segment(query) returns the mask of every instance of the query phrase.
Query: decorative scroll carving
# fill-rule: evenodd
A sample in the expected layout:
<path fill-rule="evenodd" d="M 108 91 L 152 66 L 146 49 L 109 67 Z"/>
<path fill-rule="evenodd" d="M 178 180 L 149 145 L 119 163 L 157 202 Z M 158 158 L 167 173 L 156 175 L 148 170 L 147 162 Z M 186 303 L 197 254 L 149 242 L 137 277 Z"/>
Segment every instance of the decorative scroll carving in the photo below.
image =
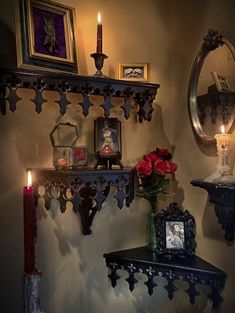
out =
<path fill-rule="evenodd" d="M 209 29 L 207 34 L 203 38 L 204 41 L 202 45 L 203 48 L 209 50 L 214 50 L 220 46 L 218 45 L 222 45 L 223 44 L 222 40 L 222 36 L 218 31 L 213 29 Z"/>
<path fill-rule="evenodd" d="M 133 174 L 132 169 L 113 170 L 107 170 L 103 171 L 99 170 L 69 171 L 45 170 L 33 170 L 35 179 L 34 185 L 36 191 L 40 185 L 45 187 L 45 193 L 43 197 L 45 201 L 45 206 L 48 211 L 50 208 L 52 198 L 55 198 L 60 203 L 60 209 L 63 214 L 66 209 L 66 202 L 68 201 L 72 202 L 74 212 L 80 214 L 83 227 L 83 234 L 87 235 L 91 233 L 91 226 L 97 211 L 101 210 L 103 202 L 105 201 L 109 193 L 110 187 L 111 185 L 117 188 L 117 192 L 115 196 L 119 208 L 121 209 L 124 205 L 124 201 L 126 200 L 126 206 L 129 206 L 134 197 L 133 192 Z M 70 192 L 70 197 L 67 196 L 68 189 Z M 55 193 L 58 195 L 55 197 Z"/>
<path fill-rule="evenodd" d="M 78 93 L 83 96 L 83 102 L 78 104 L 82 105 L 84 117 L 89 114 L 89 110 L 92 105 L 90 100 L 90 96 L 96 95 L 104 97 L 101 105 L 104 110 L 104 116 L 109 117 L 113 106 L 112 101 L 113 97 L 118 97 L 124 100 L 124 104 L 120 107 L 124 110 L 125 119 L 129 118 L 131 110 L 138 106 L 139 121 L 151 121 L 153 108 L 152 104 L 159 88 L 159 84 L 142 83 L 112 79 L 104 77 L 98 77 L 74 75 L 65 73 L 54 73 L 21 69 L 14 70 L 0 69 L 0 97 L 1 113 L 5 114 L 4 104 L 5 98 L 2 91 L 8 86 L 10 93 L 6 99 L 9 103 L 11 112 L 16 111 L 17 102 L 21 100 L 17 95 L 17 88 L 27 88 L 35 90 L 35 98 L 30 100 L 35 103 L 36 108 L 36 112 L 40 113 L 42 109 L 42 104 L 48 101 L 42 97 L 43 90 L 59 91 L 60 99 L 55 102 L 59 104 L 61 114 L 65 114 L 67 106 L 70 103 L 67 98 L 68 92 Z M 135 105 L 130 105 L 133 98 Z"/>
<path fill-rule="evenodd" d="M 218 269 L 197 256 L 188 259 L 177 261 L 172 261 L 156 256 L 156 254 L 147 251 L 146 247 L 132 249 L 108 253 L 104 255 L 107 267 L 111 270 L 108 276 L 111 280 L 112 287 L 116 286 L 117 281 L 120 277 L 116 271 L 122 268 L 127 271 L 129 276 L 126 280 L 128 282 L 130 291 L 134 290 L 135 286 L 138 282 L 135 273 L 144 273 L 147 277 L 147 281 L 143 282 L 147 287 L 149 296 L 153 294 L 153 290 L 157 288 L 157 284 L 154 280 L 155 277 L 166 277 L 167 283 L 164 287 L 168 293 L 168 298 L 172 300 L 177 289 L 174 283 L 177 280 L 182 280 L 188 283 L 188 287 L 185 291 L 188 295 L 191 304 L 195 303 L 195 297 L 200 294 L 195 287 L 199 284 L 205 284 L 211 288 L 211 292 L 208 296 L 212 301 L 213 307 L 217 308 L 220 304 L 222 300 L 220 293 L 224 286 L 226 276 L 224 272 Z"/>

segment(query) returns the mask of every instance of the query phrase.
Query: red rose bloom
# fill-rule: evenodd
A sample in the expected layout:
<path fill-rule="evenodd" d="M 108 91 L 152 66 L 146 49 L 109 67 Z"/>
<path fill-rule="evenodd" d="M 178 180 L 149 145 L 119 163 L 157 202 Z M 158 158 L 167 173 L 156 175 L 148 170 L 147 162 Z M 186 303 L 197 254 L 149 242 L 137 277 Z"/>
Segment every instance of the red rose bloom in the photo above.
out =
<path fill-rule="evenodd" d="M 172 154 L 170 153 L 168 149 L 162 148 L 163 149 L 156 148 L 156 152 L 159 156 L 161 158 L 165 160 L 166 160 L 170 161 L 172 157 Z"/>
<path fill-rule="evenodd" d="M 74 153 L 74 157 L 78 160 L 80 160 L 84 159 L 85 155 L 84 151 L 82 150 L 84 149 L 77 149 L 72 153 Z"/>
<path fill-rule="evenodd" d="M 149 201 L 156 201 L 156 197 L 161 193 L 166 194 L 168 190 L 170 182 L 169 175 L 167 174 L 174 174 L 177 168 L 176 164 L 170 161 L 173 155 L 166 149 L 162 149 L 156 148 L 156 150 L 146 154 L 140 162 L 139 161 L 135 167 L 136 174 L 140 178 L 138 181 L 137 196 L 143 197 Z"/>
<path fill-rule="evenodd" d="M 166 174 L 171 172 L 170 162 L 165 160 L 160 159 L 158 160 L 154 163 L 154 169 L 153 169 L 156 174 L 161 174 L 159 175 L 165 176 Z"/>
<path fill-rule="evenodd" d="M 144 160 L 149 160 L 147 161 L 155 162 L 158 158 L 159 160 L 159 156 L 157 152 L 155 151 L 153 151 L 148 154 L 144 156 Z"/>
<path fill-rule="evenodd" d="M 152 165 L 150 161 L 145 160 L 141 160 L 135 167 L 136 170 L 139 177 L 143 177 L 151 175 L 152 171 Z"/>
<path fill-rule="evenodd" d="M 169 173 L 174 173 L 175 172 L 177 168 L 177 164 L 172 162 L 170 162 L 170 164 L 171 172 Z"/>

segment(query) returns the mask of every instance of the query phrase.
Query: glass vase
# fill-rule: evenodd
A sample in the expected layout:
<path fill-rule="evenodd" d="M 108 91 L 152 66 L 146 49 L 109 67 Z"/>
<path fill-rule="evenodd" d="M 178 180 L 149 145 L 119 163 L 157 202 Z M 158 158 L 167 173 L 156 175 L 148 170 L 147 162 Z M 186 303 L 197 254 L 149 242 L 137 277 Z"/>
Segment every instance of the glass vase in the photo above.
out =
<path fill-rule="evenodd" d="M 150 201 L 149 202 L 149 211 L 147 217 L 146 236 L 147 246 L 147 250 L 150 251 L 155 252 L 156 250 L 157 245 L 156 234 L 156 230 L 154 220 L 155 215 L 156 215 L 158 205 L 157 198 L 155 198 Z"/>

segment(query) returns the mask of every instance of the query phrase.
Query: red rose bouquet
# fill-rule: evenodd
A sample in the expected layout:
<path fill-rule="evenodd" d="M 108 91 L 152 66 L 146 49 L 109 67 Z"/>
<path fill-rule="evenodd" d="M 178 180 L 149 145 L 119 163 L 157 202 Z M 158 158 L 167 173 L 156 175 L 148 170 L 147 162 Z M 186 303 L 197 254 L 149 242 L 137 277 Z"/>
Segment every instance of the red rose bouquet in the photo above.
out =
<path fill-rule="evenodd" d="M 174 173 L 177 169 L 177 165 L 171 161 L 173 155 L 166 149 L 162 149 L 156 148 L 156 150 L 151 152 L 143 157 L 143 159 L 136 164 L 135 169 L 138 179 L 137 195 L 146 199 L 147 199 L 150 205 L 150 210 L 148 215 L 147 232 L 147 249 L 151 251 L 155 251 L 157 246 L 156 235 L 156 231 L 154 221 L 154 217 L 156 212 L 157 202 L 157 196 L 162 193 L 165 194 L 168 190 L 170 182 L 169 175 Z"/>
<path fill-rule="evenodd" d="M 169 178 L 169 174 L 174 174 L 177 168 L 177 165 L 171 161 L 173 155 L 166 149 L 162 149 L 156 148 L 156 150 L 151 152 L 143 157 L 144 158 L 135 165 L 135 170 L 139 179 L 139 182 L 137 191 L 137 195 L 143 197 L 149 201 L 156 200 L 158 194 L 163 193 L 167 193 L 169 186 L 170 181 Z"/>

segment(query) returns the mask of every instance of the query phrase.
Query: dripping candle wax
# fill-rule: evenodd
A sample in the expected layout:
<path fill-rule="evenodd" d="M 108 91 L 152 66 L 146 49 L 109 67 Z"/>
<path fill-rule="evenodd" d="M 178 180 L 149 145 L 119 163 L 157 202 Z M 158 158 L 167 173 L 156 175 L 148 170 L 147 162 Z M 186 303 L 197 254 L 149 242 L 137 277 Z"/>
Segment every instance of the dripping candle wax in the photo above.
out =
<path fill-rule="evenodd" d="M 221 126 L 221 132 L 220 134 L 216 134 L 215 137 L 217 144 L 217 148 L 218 152 L 221 151 L 227 151 L 230 145 L 231 141 L 231 135 L 226 133 L 225 130 L 223 123 Z"/>
<path fill-rule="evenodd" d="M 102 29 L 101 16 L 100 12 L 98 12 L 97 19 L 98 22 L 97 27 L 97 47 L 96 52 L 101 54 L 102 52 Z"/>
<path fill-rule="evenodd" d="M 24 255 L 25 263 L 24 265 L 26 274 L 27 273 L 31 273 L 35 271 L 36 271 L 35 266 L 35 245 L 37 234 L 36 206 L 35 201 L 34 189 L 32 185 L 32 178 L 31 173 L 32 172 L 28 171 L 28 181 L 27 186 L 24 186 L 23 191 L 23 198 L 24 220 Z"/>

